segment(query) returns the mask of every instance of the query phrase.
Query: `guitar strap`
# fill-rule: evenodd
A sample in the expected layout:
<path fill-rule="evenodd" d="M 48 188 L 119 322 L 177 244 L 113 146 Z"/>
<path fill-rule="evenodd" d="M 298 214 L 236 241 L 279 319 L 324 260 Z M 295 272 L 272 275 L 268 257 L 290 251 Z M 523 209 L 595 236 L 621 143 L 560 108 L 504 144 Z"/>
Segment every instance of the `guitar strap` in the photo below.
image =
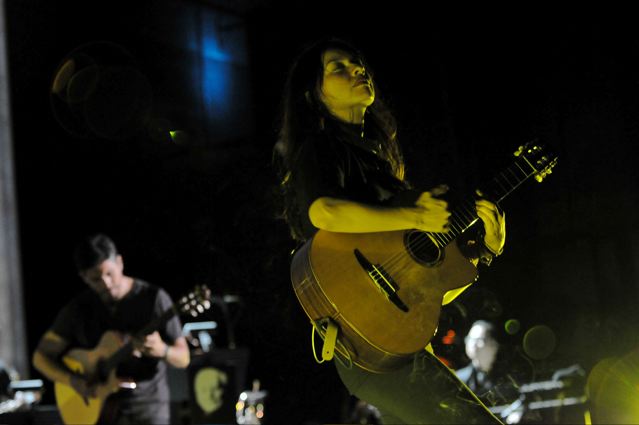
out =
<path fill-rule="evenodd" d="M 312 325 L 312 333 L 311 338 L 313 354 L 317 363 L 322 363 L 333 359 L 338 335 L 338 327 L 333 321 L 328 318 L 325 318 L 311 323 Z M 316 331 L 323 340 L 321 359 L 318 358 L 315 346 L 315 333 Z"/>
<path fill-rule="evenodd" d="M 338 330 L 337 326 L 334 322 L 329 320 L 328 325 L 326 332 L 322 349 L 322 358 L 324 361 L 328 361 L 332 360 L 334 353 L 337 338 Z"/>

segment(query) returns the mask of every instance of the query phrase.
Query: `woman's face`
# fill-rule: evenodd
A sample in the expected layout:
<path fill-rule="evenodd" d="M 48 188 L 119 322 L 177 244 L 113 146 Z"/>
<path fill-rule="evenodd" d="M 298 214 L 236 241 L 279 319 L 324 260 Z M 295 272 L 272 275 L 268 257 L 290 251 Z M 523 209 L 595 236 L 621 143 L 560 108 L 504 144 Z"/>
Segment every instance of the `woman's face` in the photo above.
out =
<path fill-rule="evenodd" d="M 332 114 L 347 121 L 354 122 L 362 118 L 366 108 L 374 102 L 375 96 L 373 84 L 360 61 L 349 53 L 338 49 L 328 49 L 322 54 L 323 74 L 322 83 L 320 89 L 320 98 Z"/>

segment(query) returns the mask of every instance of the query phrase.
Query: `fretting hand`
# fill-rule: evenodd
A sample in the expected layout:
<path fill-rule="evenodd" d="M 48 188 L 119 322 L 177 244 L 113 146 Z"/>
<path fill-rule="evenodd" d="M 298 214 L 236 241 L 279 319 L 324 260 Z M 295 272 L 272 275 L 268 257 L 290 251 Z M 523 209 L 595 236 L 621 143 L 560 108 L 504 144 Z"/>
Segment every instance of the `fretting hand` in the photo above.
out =
<path fill-rule="evenodd" d="M 485 231 L 484 244 L 494 255 L 499 255 L 502 253 L 506 238 L 506 224 L 505 213 L 498 208 L 497 205 L 485 199 L 481 198 L 481 199 L 476 200 L 476 206 L 477 214 L 484 224 Z M 480 192 L 477 193 L 481 196 Z"/>
<path fill-rule="evenodd" d="M 163 358 L 165 354 L 167 349 L 167 345 L 162 339 L 158 331 L 156 331 L 142 338 L 134 338 L 134 348 L 142 354 L 148 357 Z"/>

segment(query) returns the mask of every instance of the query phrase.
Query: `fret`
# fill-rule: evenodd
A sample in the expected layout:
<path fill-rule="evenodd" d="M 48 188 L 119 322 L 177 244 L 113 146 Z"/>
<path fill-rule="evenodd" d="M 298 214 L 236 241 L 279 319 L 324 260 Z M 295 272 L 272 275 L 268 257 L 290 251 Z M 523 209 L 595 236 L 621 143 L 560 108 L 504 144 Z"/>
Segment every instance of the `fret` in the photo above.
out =
<path fill-rule="evenodd" d="M 535 146 L 531 147 L 520 147 L 515 154 L 515 158 L 512 164 L 505 168 L 494 177 L 484 192 L 492 198 L 494 202 L 499 203 L 517 188 L 525 181 L 534 175 L 538 176 L 540 172 L 533 164 L 535 161 L 530 157 L 541 154 L 541 148 Z M 443 238 L 445 242 L 442 246 L 445 246 L 472 226 L 479 218 L 475 210 L 475 197 L 471 196 L 451 211 L 450 227 L 451 229 L 447 234 L 429 233 L 433 237 L 441 241 L 440 235 L 445 235 Z M 556 158 L 551 161 L 545 156 L 541 156 L 536 162 L 547 169 L 541 174 L 550 173 L 550 168 L 556 164 Z"/>
<path fill-rule="evenodd" d="M 151 320 L 141 329 L 136 333 L 137 337 L 143 337 L 152 333 L 161 327 L 167 321 L 184 309 L 189 310 L 193 314 L 191 307 L 195 305 L 202 308 L 202 311 L 209 308 L 208 297 L 208 288 L 204 288 L 198 289 L 198 294 L 191 293 L 188 297 L 184 297 L 178 302 L 173 304 L 159 316 Z M 98 372 L 101 379 L 106 379 L 109 373 L 130 355 L 133 351 L 133 342 L 130 340 L 121 347 L 103 362 Z M 203 291 L 202 295 L 199 291 Z"/>

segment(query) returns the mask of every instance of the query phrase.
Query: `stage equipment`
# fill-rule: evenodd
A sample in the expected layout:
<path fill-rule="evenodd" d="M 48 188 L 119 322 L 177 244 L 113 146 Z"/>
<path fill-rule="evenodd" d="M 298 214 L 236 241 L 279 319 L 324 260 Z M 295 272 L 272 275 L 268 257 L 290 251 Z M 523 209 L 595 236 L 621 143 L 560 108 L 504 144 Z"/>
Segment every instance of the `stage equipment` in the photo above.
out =
<path fill-rule="evenodd" d="M 525 415 L 529 412 L 536 412 L 552 423 L 581 422 L 588 411 L 587 408 L 589 400 L 585 388 L 585 371 L 578 365 L 556 371 L 553 375 L 562 378 L 543 381 L 532 382 L 518 386 L 519 398 L 510 404 L 489 407 L 489 410 L 499 416 L 508 423 L 517 423 L 521 420 L 525 420 Z M 568 411 L 568 407 L 578 407 L 578 411 Z"/>
<path fill-rule="evenodd" d="M 228 349 L 217 349 L 193 355 L 187 371 L 189 385 L 190 423 L 197 424 L 236 423 L 236 402 L 245 386 L 249 355 L 249 350 L 244 348 Z"/>
<path fill-rule="evenodd" d="M 236 420 L 238 425 L 259 425 L 265 422 L 265 400 L 268 394 L 267 391 L 260 390 L 260 380 L 254 380 L 251 391 L 247 390 L 240 393 L 236 406 Z"/>

